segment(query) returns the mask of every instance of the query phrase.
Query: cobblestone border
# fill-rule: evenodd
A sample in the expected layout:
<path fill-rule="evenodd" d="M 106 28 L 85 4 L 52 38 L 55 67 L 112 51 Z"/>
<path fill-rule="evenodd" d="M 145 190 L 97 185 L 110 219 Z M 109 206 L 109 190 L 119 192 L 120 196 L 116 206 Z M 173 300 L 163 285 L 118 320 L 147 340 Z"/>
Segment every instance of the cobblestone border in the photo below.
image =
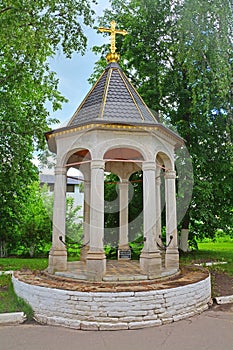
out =
<path fill-rule="evenodd" d="M 81 292 L 52 288 L 48 288 L 26 283 L 13 276 L 12 279 L 16 293 L 30 304 L 34 311 L 36 321 L 44 324 L 65 326 L 70 328 L 86 330 L 113 330 L 136 329 L 161 325 L 169 323 L 193 316 L 207 309 L 211 299 L 211 289 L 210 276 L 204 278 L 203 280 L 183 286 L 172 288 L 159 290 L 122 292 Z"/>
<path fill-rule="evenodd" d="M 214 300 L 215 300 L 217 304 L 224 304 L 233 303 L 233 295 L 229 295 L 231 296 L 225 296 L 215 297 Z"/>
<path fill-rule="evenodd" d="M 25 314 L 22 312 L 13 312 L 11 313 L 0 313 L 0 325 L 15 324 L 20 324 L 25 322 L 27 318 Z"/>

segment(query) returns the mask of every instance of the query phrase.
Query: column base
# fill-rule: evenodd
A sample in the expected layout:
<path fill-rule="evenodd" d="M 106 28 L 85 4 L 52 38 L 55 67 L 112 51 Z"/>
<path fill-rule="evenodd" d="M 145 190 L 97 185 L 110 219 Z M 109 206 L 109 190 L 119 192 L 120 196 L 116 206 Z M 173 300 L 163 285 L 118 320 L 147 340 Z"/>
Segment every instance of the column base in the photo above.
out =
<path fill-rule="evenodd" d="M 168 248 L 166 252 L 165 259 L 165 268 L 170 269 L 175 269 L 179 270 L 179 253 L 178 249 L 174 248 Z"/>
<path fill-rule="evenodd" d="M 86 261 L 88 252 L 89 250 L 89 245 L 85 245 L 87 246 L 82 247 L 80 253 L 80 261 Z"/>
<path fill-rule="evenodd" d="M 87 254 L 86 262 L 87 274 L 87 279 L 90 281 L 102 281 L 102 279 L 106 272 L 106 257 L 104 253 L 105 252 L 97 252 L 89 251 Z"/>
<path fill-rule="evenodd" d="M 140 266 L 142 273 L 146 274 L 148 277 L 152 279 L 153 278 L 161 277 L 161 258 L 160 253 L 159 251 L 153 252 L 143 252 L 143 250 L 140 256 Z"/>
<path fill-rule="evenodd" d="M 61 249 L 51 248 L 49 255 L 49 261 L 48 272 L 52 274 L 53 274 L 57 271 L 66 271 L 67 269 L 67 252 L 65 248 Z"/>

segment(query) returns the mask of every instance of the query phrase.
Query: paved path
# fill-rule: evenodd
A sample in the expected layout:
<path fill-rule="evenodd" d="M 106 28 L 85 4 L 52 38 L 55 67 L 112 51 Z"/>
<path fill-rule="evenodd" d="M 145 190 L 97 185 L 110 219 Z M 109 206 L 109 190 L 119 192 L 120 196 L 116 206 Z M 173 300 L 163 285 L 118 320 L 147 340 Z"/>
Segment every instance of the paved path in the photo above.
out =
<path fill-rule="evenodd" d="M 42 326 L 35 324 L 27 324 L 16 326 L 0 326 L 0 350 L 151 350 L 222 350 L 233 350 L 233 304 L 215 306 L 198 316 L 195 316 L 189 319 L 158 327 L 144 329 L 131 331 L 105 331 L 99 332 L 74 330 L 61 327 Z"/>

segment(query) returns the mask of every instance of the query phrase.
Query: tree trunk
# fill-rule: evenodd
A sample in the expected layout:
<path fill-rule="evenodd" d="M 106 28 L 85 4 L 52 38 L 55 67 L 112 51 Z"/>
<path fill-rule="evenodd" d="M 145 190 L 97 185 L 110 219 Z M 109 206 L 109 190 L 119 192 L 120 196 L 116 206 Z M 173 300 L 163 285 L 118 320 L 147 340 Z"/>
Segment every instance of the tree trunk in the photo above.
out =
<path fill-rule="evenodd" d="M 2 258 L 3 257 L 7 257 L 7 252 L 6 243 L 3 241 L 1 241 L 0 244 L 0 257 Z"/>
<path fill-rule="evenodd" d="M 179 243 L 179 248 L 181 251 L 186 252 L 190 251 L 188 241 L 189 233 L 189 229 L 181 229 L 181 233 Z"/>
<path fill-rule="evenodd" d="M 182 226 L 181 233 L 179 241 L 179 249 L 184 252 L 186 252 L 190 251 L 189 244 L 188 245 L 189 231 L 189 221 L 190 223 L 189 211 L 187 211 L 184 217 L 182 222 Z"/>
<path fill-rule="evenodd" d="M 29 251 L 29 254 L 31 258 L 34 256 L 35 248 L 35 244 L 33 244 L 35 243 L 31 244 Z"/>

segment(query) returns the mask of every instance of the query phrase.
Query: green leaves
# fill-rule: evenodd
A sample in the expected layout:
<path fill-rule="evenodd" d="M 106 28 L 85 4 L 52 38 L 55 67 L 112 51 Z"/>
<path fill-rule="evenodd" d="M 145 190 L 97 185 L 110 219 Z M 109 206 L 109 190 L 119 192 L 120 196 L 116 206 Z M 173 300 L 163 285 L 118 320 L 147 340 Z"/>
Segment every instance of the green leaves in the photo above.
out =
<path fill-rule="evenodd" d="M 159 1 L 151 0 L 111 0 L 112 10 L 106 10 L 100 25 L 107 25 L 112 18 L 116 20 L 118 27 L 126 29 L 129 34 L 123 39 L 118 39 L 117 47 L 121 57 L 121 64 L 145 101 L 151 109 L 160 112 L 161 119 L 167 121 L 175 126 L 178 133 L 184 138 L 193 163 L 194 181 L 193 199 L 188 211 L 189 220 L 195 228 L 195 222 L 202 221 L 204 228 L 209 235 L 213 235 L 215 230 L 220 227 L 228 229 L 233 226 L 232 211 L 233 204 L 232 173 L 232 164 L 231 160 L 233 156 L 232 137 L 233 130 L 232 105 L 233 98 L 232 84 L 233 52 L 232 48 L 233 38 L 233 16 L 231 4 L 228 0 L 163 0 Z M 187 217 L 183 219 L 183 224 L 187 226 Z"/>
<path fill-rule="evenodd" d="M 33 150 L 44 149 L 45 141 L 44 134 L 49 128 L 48 123 L 55 121 L 50 119 L 45 103 L 50 102 L 54 110 L 61 108 L 62 103 L 66 99 L 58 92 L 58 81 L 54 72 L 51 72 L 48 63 L 48 58 L 62 50 L 67 57 L 71 57 L 72 53 L 76 51 L 84 53 L 86 46 L 86 38 L 83 31 L 83 25 L 92 25 L 92 18 L 93 12 L 90 7 L 92 1 L 86 0 L 35 0 L 0 0 L 0 194 L 0 240 L 5 240 L 17 231 L 17 226 L 20 220 L 21 210 L 21 202 L 25 200 L 24 192 L 26 187 L 35 179 L 36 173 L 32 162 Z"/>

